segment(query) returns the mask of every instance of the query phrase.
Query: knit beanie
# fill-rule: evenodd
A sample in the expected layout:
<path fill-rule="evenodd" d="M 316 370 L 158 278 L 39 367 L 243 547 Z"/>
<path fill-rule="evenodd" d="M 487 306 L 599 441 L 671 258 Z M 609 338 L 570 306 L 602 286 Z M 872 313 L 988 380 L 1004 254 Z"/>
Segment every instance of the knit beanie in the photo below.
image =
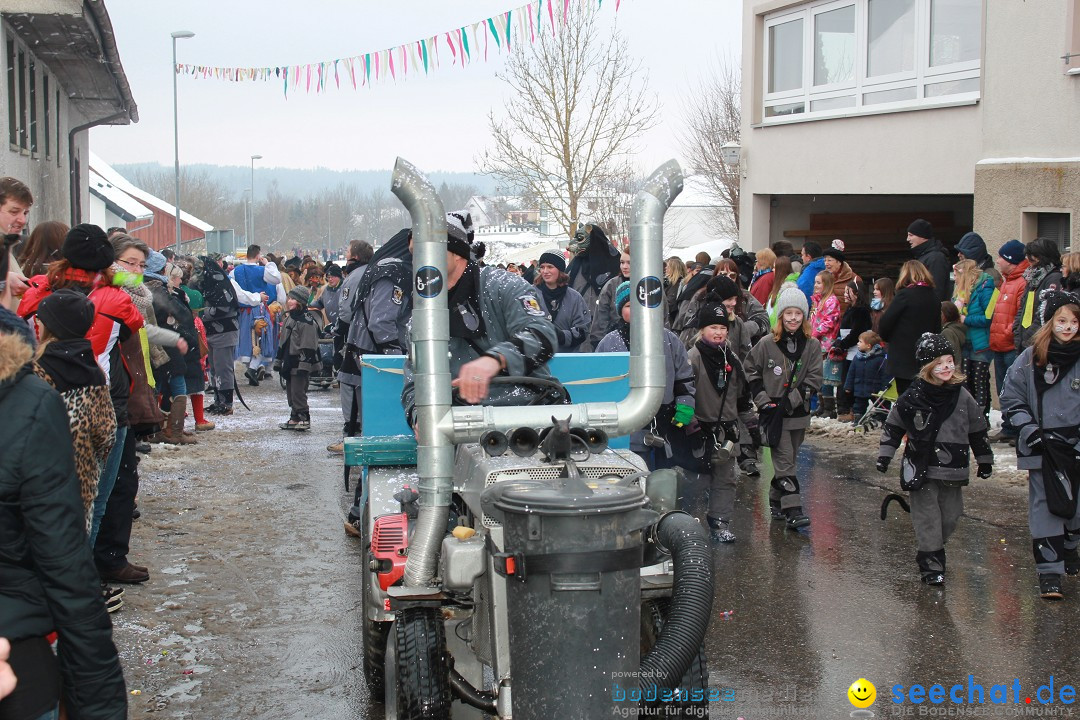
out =
<path fill-rule="evenodd" d="M 920 366 L 924 366 L 942 356 L 953 354 L 953 347 L 942 335 L 926 332 L 920 337 L 916 347 L 915 357 Z"/>
<path fill-rule="evenodd" d="M 343 271 L 341 267 L 334 263 L 329 263 L 325 270 L 325 275 L 327 278 L 332 277 L 343 278 Z"/>
<path fill-rule="evenodd" d="M 288 297 L 297 301 L 301 306 L 306 308 L 309 303 L 311 295 L 309 291 L 305 286 L 298 285 L 288 292 Z"/>
<path fill-rule="evenodd" d="M 447 250 L 467 260 L 471 259 L 471 246 L 474 236 L 474 230 L 471 215 L 464 211 L 446 213 L 447 231 Z"/>
<path fill-rule="evenodd" d="M 1025 260 L 1025 247 L 1023 243 L 1016 239 L 1010 239 L 999 249 L 998 254 L 1001 258 L 1014 265 L 1019 265 Z"/>
<path fill-rule="evenodd" d="M 776 304 L 776 316 L 779 320 L 786 308 L 794 308 L 798 309 L 803 313 L 804 319 L 809 319 L 809 308 L 807 299 L 804 293 L 796 287 L 788 287 L 781 290 L 777 297 Z"/>
<path fill-rule="evenodd" d="M 105 232 L 100 227 L 90 224 L 80 224 L 70 229 L 61 248 L 61 256 L 68 261 L 72 267 L 88 271 L 98 272 L 111 266 L 115 258 L 113 246 L 108 240 Z"/>
<path fill-rule="evenodd" d="M 86 296 L 74 290 L 66 288 L 55 291 L 42 300 L 37 311 L 37 316 L 47 330 L 59 340 L 70 340 L 85 337 L 94 322 L 95 314 L 95 307 Z"/>
<path fill-rule="evenodd" d="M 161 253 L 155 250 L 151 250 L 146 262 L 146 270 L 151 273 L 160 274 L 167 262 L 166 257 Z"/>
<path fill-rule="evenodd" d="M 703 329 L 711 325 L 722 325 L 729 328 L 729 320 L 727 308 L 720 303 L 705 303 L 698 314 L 697 323 L 699 329 Z"/>
<path fill-rule="evenodd" d="M 561 272 L 566 272 L 566 263 L 564 258 L 561 254 L 552 252 L 545 252 L 539 257 L 538 266 L 546 263 L 554 266 Z"/>
<path fill-rule="evenodd" d="M 1080 295 L 1070 292 L 1054 290 L 1049 290 L 1041 293 L 1040 298 L 1039 314 L 1042 320 L 1042 324 L 1049 323 L 1058 309 L 1067 305 L 1075 305 L 1080 306 Z"/>
<path fill-rule="evenodd" d="M 735 297 L 739 297 L 740 291 L 737 285 L 729 278 L 723 275 L 715 275 L 707 284 L 707 291 L 721 301 Z"/>
<path fill-rule="evenodd" d="M 927 221 L 920 218 L 912 222 L 908 228 L 908 233 L 926 239 L 932 239 L 934 236 L 932 225 Z"/>
<path fill-rule="evenodd" d="M 630 284 L 627 280 L 618 285 L 615 296 L 616 312 L 621 316 L 622 309 L 630 301 Z"/>

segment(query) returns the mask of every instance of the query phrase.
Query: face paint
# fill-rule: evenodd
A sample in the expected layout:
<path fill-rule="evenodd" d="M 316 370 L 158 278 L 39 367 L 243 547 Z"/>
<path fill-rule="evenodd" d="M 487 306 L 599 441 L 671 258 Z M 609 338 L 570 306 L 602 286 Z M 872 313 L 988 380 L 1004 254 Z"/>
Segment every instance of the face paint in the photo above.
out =
<path fill-rule="evenodd" d="M 801 327 L 804 319 L 801 310 L 794 308 L 786 308 L 782 315 L 782 321 L 784 329 L 789 333 L 793 333 Z"/>
<path fill-rule="evenodd" d="M 1060 342 L 1069 342 L 1075 337 L 1080 329 L 1080 320 L 1073 316 L 1067 312 L 1063 312 L 1056 315 L 1053 320 L 1052 332 L 1055 338 Z"/>
<path fill-rule="evenodd" d="M 943 382 L 947 382 L 953 376 L 955 369 L 955 363 L 952 355 L 946 355 L 938 359 L 932 371 L 934 376 Z"/>

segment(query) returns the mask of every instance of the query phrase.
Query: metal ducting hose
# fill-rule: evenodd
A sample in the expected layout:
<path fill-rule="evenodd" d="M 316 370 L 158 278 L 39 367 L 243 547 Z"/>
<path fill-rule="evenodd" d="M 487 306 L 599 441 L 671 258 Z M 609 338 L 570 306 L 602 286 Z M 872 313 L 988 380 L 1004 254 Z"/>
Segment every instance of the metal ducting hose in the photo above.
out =
<path fill-rule="evenodd" d="M 704 529 L 696 519 L 683 512 L 672 512 L 662 518 L 655 528 L 655 540 L 670 551 L 674 564 L 674 582 L 669 611 L 654 648 L 641 660 L 640 675 L 643 692 L 650 690 L 653 683 L 667 689 L 676 689 L 700 650 L 710 618 L 713 596 L 712 555 Z"/>
<path fill-rule="evenodd" d="M 454 446 L 447 436 L 438 431 L 439 419 L 449 411 L 451 404 L 451 380 L 448 355 L 449 329 L 447 306 L 446 222 L 444 207 L 434 187 L 422 173 L 402 158 L 398 158 L 392 176 L 392 190 L 409 212 L 412 219 L 414 274 L 425 277 L 423 292 L 414 288 L 412 321 L 417 445 L 417 466 L 419 477 L 420 511 L 411 542 L 404 577 L 404 586 L 425 587 L 433 585 L 438 563 L 440 543 L 446 530 L 453 487 Z"/>

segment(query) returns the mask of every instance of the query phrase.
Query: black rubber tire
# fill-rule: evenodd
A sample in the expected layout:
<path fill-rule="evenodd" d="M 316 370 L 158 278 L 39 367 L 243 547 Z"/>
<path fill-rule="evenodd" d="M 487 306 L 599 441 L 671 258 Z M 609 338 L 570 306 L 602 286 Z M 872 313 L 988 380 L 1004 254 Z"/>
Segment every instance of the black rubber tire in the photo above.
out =
<path fill-rule="evenodd" d="M 642 702 L 642 705 L 652 709 L 660 709 L 665 713 L 662 717 L 708 717 L 708 697 L 709 691 L 707 661 L 703 644 L 678 686 L 683 697 L 689 697 L 695 691 L 699 691 L 700 700 L 692 700 L 664 702 Z M 669 603 L 668 599 L 656 599 L 643 602 L 641 612 L 641 657 L 651 650 L 662 628 L 668 611 Z"/>
<path fill-rule="evenodd" d="M 361 606 L 363 627 L 362 638 L 364 659 L 363 664 L 363 673 L 373 702 L 382 702 L 385 691 L 385 670 L 384 666 L 387 640 L 393 623 L 388 621 L 375 621 L 368 618 L 367 611 L 369 600 L 369 591 L 374 580 L 373 574 L 368 565 L 371 559 L 370 548 L 370 539 L 365 522 L 366 518 L 362 517 L 360 521 L 363 546 L 362 589 L 362 602 Z M 365 516 L 368 508 L 364 507 Z"/>
<path fill-rule="evenodd" d="M 286 390 L 287 389 L 285 373 L 279 372 L 278 375 L 279 379 L 279 383 L 282 390 Z"/>
<path fill-rule="evenodd" d="M 396 717 L 400 720 L 449 720 L 451 714 L 452 694 L 449 676 L 450 662 L 446 648 L 444 624 L 441 611 L 437 608 L 412 608 L 398 612 L 390 642 L 395 643 L 394 657 L 396 661 L 396 692 L 387 692 L 386 698 L 396 700 Z"/>

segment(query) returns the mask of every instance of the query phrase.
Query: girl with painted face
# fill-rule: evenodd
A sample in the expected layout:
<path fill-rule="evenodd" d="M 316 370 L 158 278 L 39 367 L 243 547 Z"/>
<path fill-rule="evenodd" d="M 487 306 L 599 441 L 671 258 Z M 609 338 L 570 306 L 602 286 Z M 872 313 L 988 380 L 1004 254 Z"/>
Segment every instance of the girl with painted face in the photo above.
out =
<path fill-rule="evenodd" d="M 1076 500 L 1080 482 L 1080 362 L 1080 294 L 1058 291 L 1043 294 L 1040 311 L 1041 327 L 1033 338 L 1031 347 L 1025 349 L 1008 371 L 1000 400 L 1002 412 L 1019 433 L 1016 445 L 1018 469 L 1029 471 L 1029 524 L 1041 597 L 1048 599 L 1062 599 L 1062 577 L 1080 573 L 1080 558 L 1077 547 L 1080 542 L 1080 514 Z"/>
<path fill-rule="evenodd" d="M 772 333 L 762 338 L 749 353 L 745 365 L 747 380 L 751 396 L 759 411 L 759 426 L 763 442 L 770 449 L 774 475 L 770 488 L 769 499 L 773 519 L 785 521 L 787 528 L 793 530 L 809 525 L 811 521 L 804 512 L 796 470 L 796 459 L 810 421 L 810 396 L 820 389 L 823 379 L 821 343 L 812 337 L 808 321 L 809 309 L 806 297 L 797 287 L 788 287 L 780 292 L 776 301 L 777 318 Z"/>
<path fill-rule="evenodd" d="M 879 472 L 886 472 L 893 456 L 906 436 L 906 446 L 901 462 L 900 488 L 910 493 L 910 511 L 917 544 L 916 558 L 922 581 L 929 585 L 941 585 L 945 582 L 946 559 L 944 546 L 963 512 L 962 487 L 969 483 L 969 455 L 975 454 L 978 478 L 989 478 L 992 472 L 993 456 L 987 437 L 987 424 L 980 406 L 964 385 L 965 377 L 958 373 L 951 343 L 939 334 L 923 333 L 916 347 L 916 360 L 921 368 L 918 375 L 890 410 L 882 435 L 877 466 Z"/>

